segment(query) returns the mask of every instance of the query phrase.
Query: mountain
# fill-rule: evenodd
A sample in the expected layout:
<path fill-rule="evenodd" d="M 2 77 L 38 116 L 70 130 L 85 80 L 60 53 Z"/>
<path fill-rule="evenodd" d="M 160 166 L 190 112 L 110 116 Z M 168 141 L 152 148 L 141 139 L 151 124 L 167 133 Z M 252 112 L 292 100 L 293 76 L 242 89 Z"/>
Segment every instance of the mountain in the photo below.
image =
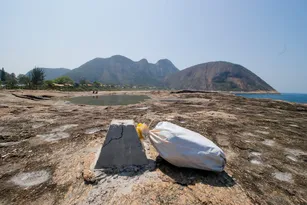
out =
<path fill-rule="evenodd" d="M 64 75 L 70 71 L 72 70 L 65 68 L 40 68 L 44 70 L 45 74 L 45 80 L 51 80 L 59 77 L 63 75 Z M 31 71 L 30 71 L 25 74 L 28 76 L 29 76 Z"/>
<path fill-rule="evenodd" d="M 92 82 L 97 81 L 107 84 L 119 84 L 124 85 L 126 84 L 135 85 L 162 86 L 164 78 L 168 75 L 179 71 L 173 64 L 172 62 L 166 59 L 159 60 L 156 64 L 149 63 L 145 58 L 141 60 L 136 62 L 126 57 L 118 55 L 116 55 L 109 58 L 96 58 L 87 62 L 79 67 L 65 74 L 70 77 L 77 82 L 81 80 L 81 79 L 85 79 Z"/>
<path fill-rule="evenodd" d="M 255 74 L 246 68 L 240 65 L 221 61 L 215 62 L 210 62 L 197 65 L 190 67 L 173 74 L 169 76 L 165 79 L 165 85 L 170 88 L 179 89 L 211 90 L 222 91 L 275 91 L 272 87 Z"/>
<path fill-rule="evenodd" d="M 155 63 L 156 64 L 150 63 L 145 59 L 141 59 L 140 61 L 133 61 L 126 57 L 120 55 L 116 55 L 108 58 L 95 58 L 72 70 L 61 68 L 42 68 L 45 72 L 47 80 L 56 78 L 64 75 L 71 77 L 75 82 L 79 82 L 82 79 L 92 82 L 97 81 L 106 84 L 135 85 L 141 85 L 162 87 L 166 87 L 176 89 L 189 89 L 200 90 L 223 91 L 264 91 L 275 92 L 275 90 L 258 76 L 246 68 L 240 65 L 222 61 L 204 63 L 187 68 L 183 70 L 179 71 L 169 59 L 162 59 Z"/>

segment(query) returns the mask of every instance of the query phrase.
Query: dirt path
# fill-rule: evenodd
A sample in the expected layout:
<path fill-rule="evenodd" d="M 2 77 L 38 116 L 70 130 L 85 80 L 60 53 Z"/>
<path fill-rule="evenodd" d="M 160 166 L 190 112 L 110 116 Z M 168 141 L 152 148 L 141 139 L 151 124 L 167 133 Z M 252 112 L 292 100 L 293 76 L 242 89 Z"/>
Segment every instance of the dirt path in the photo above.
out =
<path fill-rule="evenodd" d="M 91 95 L 91 93 L 68 93 L 44 91 L 12 91 L 19 95 L 53 96 L 50 100 L 36 101 L 15 97 L 8 91 L 0 91 L 0 204 L 277 204 L 307 204 L 307 106 L 267 100 L 246 99 L 229 95 L 214 93 L 169 94 L 168 92 L 145 92 L 152 99 L 137 105 L 119 106 L 84 106 L 67 103 L 65 99 L 72 96 Z M 225 172 L 219 174 L 197 170 L 174 167 L 158 157 L 156 151 L 145 140 L 146 153 L 148 158 L 152 159 L 154 165 L 152 169 L 105 175 L 95 184 L 85 184 L 83 177 L 95 154 L 104 141 L 111 119 L 132 119 L 136 122 L 150 123 L 153 119 L 153 126 L 159 121 L 166 120 L 200 133 L 213 141 L 225 151 L 227 158 L 227 166 Z M 120 91 L 111 94 L 138 94 L 143 92 L 132 92 Z M 103 92 L 99 94 L 110 94 L 110 92 Z"/>

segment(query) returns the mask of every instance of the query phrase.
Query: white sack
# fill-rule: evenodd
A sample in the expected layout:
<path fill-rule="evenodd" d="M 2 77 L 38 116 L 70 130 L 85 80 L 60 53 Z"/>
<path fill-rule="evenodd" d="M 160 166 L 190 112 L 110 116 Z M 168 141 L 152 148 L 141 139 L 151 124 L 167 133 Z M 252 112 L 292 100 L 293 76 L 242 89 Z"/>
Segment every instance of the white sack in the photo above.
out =
<path fill-rule="evenodd" d="M 224 152 L 216 145 L 211 141 L 203 136 L 197 133 L 174 124 L 167 122 L 159 122 L 154 129 L 149 132 L 149 137 L 151 142 L 158 152 L 159 152 L 160 156 L 170 163 L 176 166 L 181 167 L 186 167 L 219 172 L 223 171 L 226 163 L 226 158 Z"/>

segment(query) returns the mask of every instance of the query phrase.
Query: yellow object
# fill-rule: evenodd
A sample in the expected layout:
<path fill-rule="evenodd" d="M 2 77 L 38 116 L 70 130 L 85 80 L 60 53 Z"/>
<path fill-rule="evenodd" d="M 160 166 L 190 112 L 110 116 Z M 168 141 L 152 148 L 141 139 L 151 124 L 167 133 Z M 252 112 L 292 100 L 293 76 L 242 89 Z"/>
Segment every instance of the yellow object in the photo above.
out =
<path fill-rule="evenodd" d="M 144 139 L 148 133 L 149 131 L 148 126 L 144 123 L 138 123 L 136 129 L 138 135 L 140 139 Z"/>

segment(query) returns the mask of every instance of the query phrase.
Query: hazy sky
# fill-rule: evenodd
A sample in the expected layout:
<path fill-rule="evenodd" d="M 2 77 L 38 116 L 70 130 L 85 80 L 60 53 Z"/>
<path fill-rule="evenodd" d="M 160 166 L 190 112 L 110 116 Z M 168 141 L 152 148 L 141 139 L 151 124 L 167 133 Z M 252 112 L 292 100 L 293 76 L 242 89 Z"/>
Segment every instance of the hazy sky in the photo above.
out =
<path fill-rule="evenodd" d="M 222 1 L 190 0 L 164 0 L 116 1 L 112 0 L 106 1 L 99 0 L 95 1 L 59 0 L 46 1 L 36 0 L 2 0 L 0 4 L 0 67 L 4 67 L 9 72 L 24 73 L 36 66 L 76 68 L 87 61 L 97 57 L 107 57 L 117 54 L 123 55 L 135 61 L 145 58 L 150 62 L 155 62 L 162 58 L 168 58 L 180 69 L 204 62 L 222 60 L 240 64 L 246 67 L 266 81 L 280 92 L 298 92 L 307 93 L 307 0 L 278 0 L 274 1 L 266 0 L 244 0 L 240 1 L 226 0 Z"/>

